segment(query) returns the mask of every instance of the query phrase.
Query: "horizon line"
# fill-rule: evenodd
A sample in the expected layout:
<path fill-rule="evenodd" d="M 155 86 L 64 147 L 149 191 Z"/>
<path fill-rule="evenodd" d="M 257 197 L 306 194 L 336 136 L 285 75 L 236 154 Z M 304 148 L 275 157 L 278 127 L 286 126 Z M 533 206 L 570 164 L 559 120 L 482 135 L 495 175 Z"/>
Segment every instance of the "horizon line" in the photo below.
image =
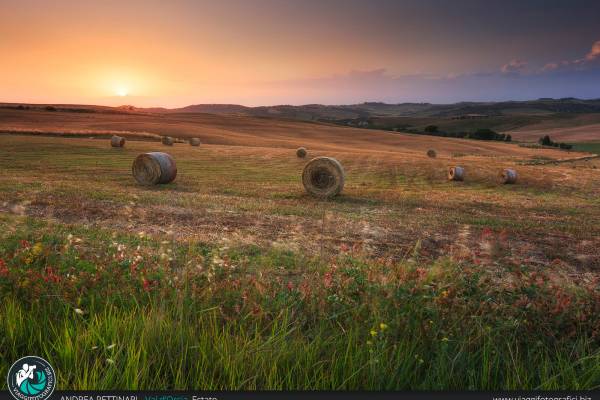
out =
<path fill-rule="evenodd" d="M 133 104 L 110 105 L 87 103 L 63 103 L 59 102 L 45 103 L 14 102 L 0 101 L 0 105 L 13 105 L 17 106 L 21 105 L 40 106 L 76 106 L 99 107 L 114 108 L 133 107 L 137 109 L 157 109 L 174 110 L 196 106 L 238 106 L 248 108 L 273 107 L 287 107 L 322 106 L 354 106 L 368 104 L 400 105 L 409 104 L 448 105 L 467 103 L 508 103 L 513 102 L 520 103 L 536 101 L 552 100 L 556 101 L 567 100 L 594 101 L 600 101 L 599 97 L 588 98 L 567 96 L 558 98 L 550 97 L 541 97 L 524 100 L 476 100 L 462 101 L 443 103 L 437 103 L 417 101 L 394 102 L 390 103 L 382 101 L 365 101 L 357 103 L 335 103 L 337 104 L 319 103 L 287 104 L 282 103 L 266 105 L 254 105 L 254 106 L 237 103 L 195 103 L 177 107 L 153 106 L 140 107 Z"/>

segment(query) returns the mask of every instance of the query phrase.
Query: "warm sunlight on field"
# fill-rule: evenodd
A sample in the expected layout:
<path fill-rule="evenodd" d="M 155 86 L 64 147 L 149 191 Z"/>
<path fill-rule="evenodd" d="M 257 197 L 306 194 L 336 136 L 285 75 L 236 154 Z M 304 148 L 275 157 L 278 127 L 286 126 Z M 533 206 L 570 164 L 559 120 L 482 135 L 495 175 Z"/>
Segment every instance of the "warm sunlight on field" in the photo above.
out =
<path fill-rule="evenodd" d="M 528 149 L 505 143 L 479 150 L 459 140 L 432 138 L 441 154 L 432 160 L 410 136 L 397 135 L 396 142 L 364 141 L 356 148 L 339 144 L 335 128 L 311 125 L 323 144 L 308 148 L 309 156 L 332 155 L 342 162 L 348 178 L 342 195 L 330 201 L 315 200 L 306 194 L 299 179 L 305 162 L 289 146 L 290 123 L 262 121 L 258 131 L 268 133 L 263 142 L 255 135 L 252 145 L 235 118 L 215 132 L 242 130 L 236 145 L 216 144 L 162 146 L 157 139 L 128 140 L 124 148 L 110 148 L 108 136 L 98 138 L 0 135 L 0 224 L 3 228 L 0 249 L 0 290 L 7 295 L 23 293 L 50 299 L 54 312 L 34 315 L 47 326 L 66 333 L 28 342 L 27 352 L 42 353 L 49 340 L 59 349 L 75 346 L 71 356 L 60 349 L 52 361 L 61 372 L 61 385 L 76 388 L 126 386 L 133 374 L 116 374 L 106 367 L 149 360 L 164 367 L 170 363 L 168 354 L 177 354 L 193 374 L 181 375 L 146 370 L 134 379 L 156 388 L 210 386 L 214 388 L 279 388 L 282 381 L 295 388 L 423 388 L 433 384 L 451 388 L 539 386 L 550 389 L 573 383 L 570 377 L 582 370 L 597 372 L 598 360 L 593 349 L 598 336 L 598 252 L 600 233 L 597 218 L 600 178 L 597 160 L 535 165 L 562 155 L 560 151 Z M 173 184 L 143 188 L 131 177 L 131 163 L 138 153 L 167 150 L 177 161 L 178 173 Z M 2 304 L 0 330 L 8 340 L 26 329 L 18 318 L 24 307 L 10 299 Z M 500 185 L 496 174 L 504 167 L 517 168 L 520 180 L 514 185 Z M 533 360 L 547 366 L 518 375 L 486 376 L 484 370 L 523 371 Z M 446 167 L 462 164 L 467 172 L 465 182 L 447 182 Z M 88 365 L 85 376 L 69 367 L 72 359 Z M 411 370 L 390 381 L 387 377 L 396 368 Z M 229 377 L 222 377 L 219 365 L 227 365 Z M 316 376 L 311 372 L 315 363 L 324 363 Z M 229 321 L 227 331 L 221 331 L 221 320 Z M 382 365 L 376 369 L 361 369 L 360 365 Z M 579 384 L 593 386 L 592 376 Z M 557 343 L 574 350 L 556 350 Z M 519 351 L 518 358 L 504 356 Z M 274 141 L 275 131 L 284 139 Z"/>

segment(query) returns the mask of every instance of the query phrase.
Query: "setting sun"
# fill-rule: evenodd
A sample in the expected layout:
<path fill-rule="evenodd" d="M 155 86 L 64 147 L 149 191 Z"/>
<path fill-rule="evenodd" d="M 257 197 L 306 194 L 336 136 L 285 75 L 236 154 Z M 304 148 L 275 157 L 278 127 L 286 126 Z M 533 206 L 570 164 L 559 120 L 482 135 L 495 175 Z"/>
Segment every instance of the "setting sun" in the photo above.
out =
<path fill-rule="evenodd" d="M 116 91 L 116 95 L 119 96 L 124 97 L 128 95 L 128 90 L 125 88 L 118 88 Z"/>

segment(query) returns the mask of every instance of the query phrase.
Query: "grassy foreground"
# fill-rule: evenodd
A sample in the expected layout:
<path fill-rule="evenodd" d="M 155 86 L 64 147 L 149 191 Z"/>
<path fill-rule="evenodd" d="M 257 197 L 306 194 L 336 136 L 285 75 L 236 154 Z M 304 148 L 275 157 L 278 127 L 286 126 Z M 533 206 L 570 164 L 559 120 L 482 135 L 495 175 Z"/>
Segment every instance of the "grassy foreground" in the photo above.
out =
<path fill-rule="evenodd" d="M 497 388 L 588 389 L 600 386 L 600 296 L 597 281 L 563 276 L 558 270 L 536 271 L 517 264 L 497 265 L 495 269 L 444 258 L 428 263 L 420 260 L 418 243 L 411 255 L 398 262 L 367 260 L 349 246 L 330 258 L 309 257 L 286 250 L 248 245 L 216 247 L 200 242 L 179 243 L 167 235 L 121 234 L 107 230 L 0 214 L 0 375 L 4 376 L 12 362 L 27 353 L 46 357 L 57 371 L 59 389 L 153 388 L 252 389 L 492 389 Z"/>
<path fill-rule="evenodd" d="M 311 149 L 311 155 L 333 155 L 343 163 L 348 178 L 342 195 L 327 203 L 305 196 L 299 178 L 305 160 L 298 160 L 292 149 L 249 147 L 176 145 L 167 150 L 176 158 L 180 174 L 172 184 L 150 188 L 138 186 L 130 175 L 131 162 L 138 153 L 166 149 L 154 142 L 130 141 L 125 149 L 111 149 L 105 140 L 4 136 L 0 152 L 0 376 L 19 357 L 28 354 L 46 357 L 57 370 L 59 389 L 201 388 L 206 389 L 383 389 L 600 388 L 600 245 L 598 160 L 556 165 L 527 165 L 525 156 L 480 156 L 464 154 L 431 158 L 401 149 L 397 153 L 329 153 Z M 520 176 L 518 185 L 499 185 L 494 181 L 499 168 L 516 167 Z M 470 173 L 464 183 L 450 183 L 445 176 L 447 165 L 464 165 Z"/>

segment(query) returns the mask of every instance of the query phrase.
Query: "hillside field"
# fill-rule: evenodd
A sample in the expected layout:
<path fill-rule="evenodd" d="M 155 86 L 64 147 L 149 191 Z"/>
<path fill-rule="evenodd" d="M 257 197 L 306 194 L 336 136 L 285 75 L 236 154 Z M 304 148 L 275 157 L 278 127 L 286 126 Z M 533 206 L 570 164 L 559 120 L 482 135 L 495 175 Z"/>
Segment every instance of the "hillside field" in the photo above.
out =
<path fill-rule="evenodd" d="M 515 144 L 421 136 L 289 120 L 204 114 L 101 114 L 0 110 L 0 197 L 0 376 L 20 354 L 37 354 L 51 360 L 60 378 L 59 389 L 201 388 L 206 389 L 599 389 L 600 385 L 600 159 L 576 160 L 587 153 L 523 147 Z M 310 158 L 320 155 L 334 156 L 343 164 L 347 179 L 343 193 L 332 200 L 318 200 L 306 195 L 301 183 L 302 168 Z M 131 164 L 138 153 L 164 150 L 176 159 L 179 174 L 172 184 L 149 187 L 139 186 L 131 175 Z M 169 148 L 157 140 L 162 134 L 203 140 L 199 148 L 180 142 Z M 518 170 L 520 180 L 512 186 L 498 183 L 498 172 L 508 167 Z M 456 164 L 466 168 L 465 182 L 448 182 L 445 171 Z M 107 139 L 114 131 L 129 137 L 124 148 L 111 148 Z M 308 159 L 296 158 L 295 148 L 308 147 Z M 436 159 L 424 155 L 429 148 L 437 150 Z"/>

